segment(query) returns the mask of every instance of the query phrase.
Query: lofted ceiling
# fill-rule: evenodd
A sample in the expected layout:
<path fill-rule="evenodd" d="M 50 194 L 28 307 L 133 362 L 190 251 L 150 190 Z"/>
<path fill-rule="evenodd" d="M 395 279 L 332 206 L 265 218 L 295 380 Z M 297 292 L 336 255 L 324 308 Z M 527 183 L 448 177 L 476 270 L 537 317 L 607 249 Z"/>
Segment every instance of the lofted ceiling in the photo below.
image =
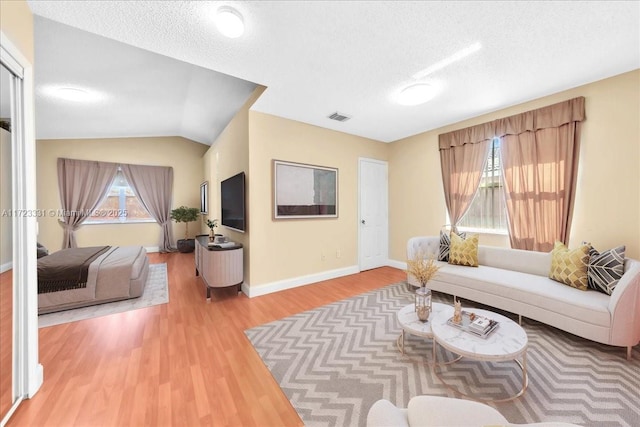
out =
<path fill-rule="evenodd" d="M 640 1 L 474 1 L 253 1 L 231 2 L 205 1 L 27 1 L 36 18 L 36 121 L 38 138 L 100 137 L 116 129 L 131 135 L 180 135 L 210 145 L 257 83 L 268 87 L 251 109 L 384 142 L 389 142 L 543 96 L 640 68 Z M 92 108 L 74 108 L 42 96 L 41 87 L 58 83 L 96 85 L 114 105 L 96 103 Z M 232 5 L 243 15 L 246 28 L 243 36 L 233 39 L 223 37 L 213 25 L 214 12 L 222 5 Z M 414 82 L 427 82 L 439 89 L 433 99 L 421 105 L 405 106 L 395 102 L 399 89 Z M 456 54 L 475 44 L 481 49 L 455 62 Z M 336 112 L 352 118 L 340 123 L 326 118 Z"/>
<path fill-rule="evenodd" d="M 36 137 L 42 139 L 106 138 L 160 136 L 181 136 L 209 146 L 226 126 L 257 86 L 253 83 L 126 44 L 44 18 L 35 16 L 35 33 Z M 82 88 L 97 98 L 85 103 L 59 98 L 56 91 L 61 88 Z"/>

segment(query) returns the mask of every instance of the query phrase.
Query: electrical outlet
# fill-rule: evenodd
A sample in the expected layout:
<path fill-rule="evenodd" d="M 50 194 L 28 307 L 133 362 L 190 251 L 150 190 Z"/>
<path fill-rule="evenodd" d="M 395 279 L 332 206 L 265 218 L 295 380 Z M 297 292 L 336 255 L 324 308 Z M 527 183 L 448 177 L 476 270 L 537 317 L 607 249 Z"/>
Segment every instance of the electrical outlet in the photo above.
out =
<path fill-rule="evenodd" d="M 339 258 L 337 259 L 341 258 L 341 253 L 340 249 L 337 249 L 336 252 L 336 258 Z"/>
<path fill-rule="evenodd" d="M 321 260 L 324 261 L 325 261 L 326 257 L 324 252 L 321 252 Z"/>

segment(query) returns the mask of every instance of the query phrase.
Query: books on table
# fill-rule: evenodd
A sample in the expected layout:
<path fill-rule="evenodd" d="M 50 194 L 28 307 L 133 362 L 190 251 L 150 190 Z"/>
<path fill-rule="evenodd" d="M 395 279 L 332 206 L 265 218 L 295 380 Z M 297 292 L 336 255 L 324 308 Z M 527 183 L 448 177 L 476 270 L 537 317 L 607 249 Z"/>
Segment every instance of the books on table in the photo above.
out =
<path fill-rule="evenodd" d="M 482 334 L 483 333 L 487 331 L 491 326 L 492 325 L 490 319 L 483 317 L 477 317 L 469 324 L 469 328 L 475 332 Z"/>
<path fill-rule="evenodd" d="M 457 328 L 484 339 L 490 335 L 499 325 L 500 323 L 487 317 L 477 315 L 471 312 L 462 310 L 460 322 L 454 322 L 454 317 L 450 318 L 447 322 L 449 325 Z"/>

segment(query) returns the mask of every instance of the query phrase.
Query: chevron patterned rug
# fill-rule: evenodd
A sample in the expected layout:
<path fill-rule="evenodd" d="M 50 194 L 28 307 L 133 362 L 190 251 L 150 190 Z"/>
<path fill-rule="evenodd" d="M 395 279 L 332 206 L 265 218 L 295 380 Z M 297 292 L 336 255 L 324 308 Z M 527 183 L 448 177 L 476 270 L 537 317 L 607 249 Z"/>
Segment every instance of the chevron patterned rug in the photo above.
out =
<path fill-rule="evenodd" d="M 402 307 L 413 302 L 412 291 L 402 282 L 244 331 L 304 422 L 306 426 L 365 426 L 368 409 L 377 399 L 385 398 L 400 407 L 406 407 L 410 397 L 422 394 L 459 397 L 435 378 L 427 362 L 431 360 L 431 342 L 415 336 L 407 336 L 404 356 L 398 351 L 396 343 L 400 330 L 395 313 Z M 640 351 L 635 347 L 632 361 L 627 361 L 625 349 L 597 344 L 525 318 L 522 323 L 529 337 L 528 360 L 529 385 L 525 394 L 516 400 L 492 405 L 513 423 L 549 421 L 563 421 L 589 426 L 640 426 Z M 507 397 L 518 392 L 522 379 L 520 368 L 513 362 L 491 363 L 463 360 L 443 368 L 442 376 L 449 384 L 470 395 L 496 399 Z M 451 304 L 451 296 L 434 293 L 434 301 Z M 452 359 L 453 355 L 443 350 L 438 355 L 439 360 Z M 482 307 L 474 303 L 463 300 L 463 307 Z M 499 311 L 516 321 L 516 316 Z"/>

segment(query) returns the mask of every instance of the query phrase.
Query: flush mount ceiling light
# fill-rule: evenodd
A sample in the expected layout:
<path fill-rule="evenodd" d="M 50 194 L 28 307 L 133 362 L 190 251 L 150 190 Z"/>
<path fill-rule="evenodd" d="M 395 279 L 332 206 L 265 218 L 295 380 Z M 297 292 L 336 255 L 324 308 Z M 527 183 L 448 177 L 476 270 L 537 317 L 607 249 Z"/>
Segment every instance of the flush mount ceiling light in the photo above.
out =
<path fill-rule="evenodd" d="M 89 103 L 99 101 L 106 97 L 102 93 L 95 91 L 82 88 L 74 87 L 49 86 L 43 89 L 44 93 L 48 96 L 68 101 L 82 103 Z"/>
<path fill-rule="evenodd" d="M 67 88 L 59 88 L 56 92 L 57 97 L 70 101 L 78 102 L 82 102 L 87 101 L 90 96 L 86 90 L 74 88 L 70 88 L 66 87 Z"/>
<path fill-rule="evenodd" d="M 438 85 L 433 84 L 434 80 L 429 77 L 429 83 L 423 82 L 414 83 L 407 86 L 396 95 L 396 101 L 403 105 L 412 106 L 424 103 L 435 97 L 439 92 L 442 85 L 440 81 Z M 414 74 L 412 77 L 413 81 L 423 80 L 431 74 L 465 58 L 482 48 L 481 42 L 477 42 L 463 49 L 462 49 L 430 66 Z"/>
<path fill-rule="evenodd" d="M 222 6 L 217 11 L 215 21 L 216 26 L 221 33 L 227 37 L 232 38 L 236 38 L 240 36 L 244 33 L 244 24 L 242 15 L 238 11 L 231 7 L 227 6 Z"/>
<path fill-rule="evenodd" d="M 432 99 L 437 94 L 437 89 L 434 85 L 427 83 L 415 83 L 406 87 L 399 92 L 397 96 L 397 102 L 402 105 L 411 106 L 422 104 Z"/>

